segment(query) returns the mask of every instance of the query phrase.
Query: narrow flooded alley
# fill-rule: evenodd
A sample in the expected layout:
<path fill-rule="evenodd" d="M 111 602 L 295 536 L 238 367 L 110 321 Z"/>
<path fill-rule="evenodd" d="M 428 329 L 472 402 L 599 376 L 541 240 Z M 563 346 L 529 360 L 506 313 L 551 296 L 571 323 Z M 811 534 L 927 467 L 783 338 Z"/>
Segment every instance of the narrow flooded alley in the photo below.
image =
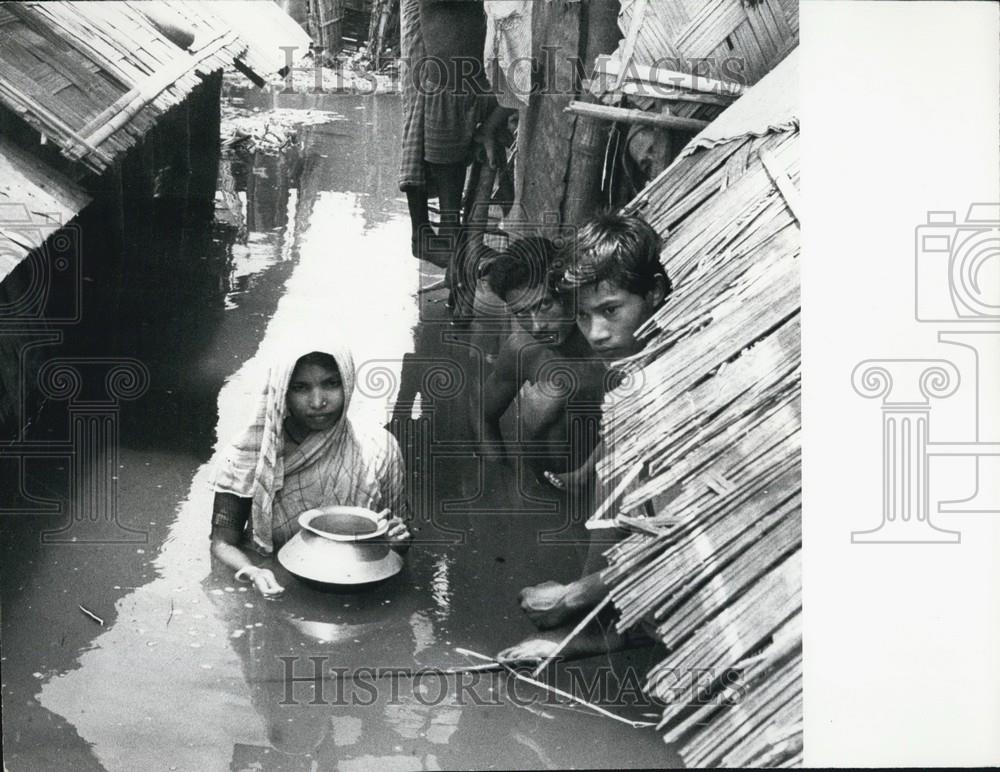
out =
<path fill-rule="evenodd" d="M 24 461 L 11 483 L 24 515 L 1 518 L 4 752 L 6 769 L 301 770 L 660 767 L 680 764 L 653 727 L 634 728 L 488 669 L 462 649 L 489 656 L 533 632 L 516 601 L 520 588 L 549 579 L 564 581 L 578 577 L 586 554 L 586 533 L 560 493 L 474 456 L 469 431 L 486 362 L 465 333 L 449 323 L 444 290 L 417 292 L 442 276 L 440 269 L 411 257 L 406 201 L 397 188 L 401 116 L 399 96 L 283 95 L 229 88 L 229 108 L 308 110 L 313 117 L 281 151 L 224 151 L 215 213 L 164 202 L 141 242 L 126 244 L 118 261 L 98 260 L 84 232 L 83 321 L 48 351 L 87 363 L 109 355 L 135 362 L 135 397 L 114 411 L 116 510 L 113 534 L 79 514 L 98 480 L 70 489 L 66 459 L 53 452 Z M 355 419 L 385 426 L 399 439 L 406 460 L 415 539 L 402 573 L 377 587 L 349 594 L 307 587 L 274 564 L 285 594 L 267 601 L 214 565 L 209 553 L 212 452 L 240 431 L 253 404 L 262 363 L 317 317 L 350 340 L 358 367 Z M 655 721 L 658 712 L 639 692 L 650 662 L 648 651 L 561 665 L 546 677 L 562 688 L 621 698 L 609 709 L 631 720 Z M 32 407 L 34 436 L 58 444 L 66 435 L 70 396 L 55 390 Z M 100 476 L 106 453 L 94 451 L 85 475 Z M 109 292 L 102 271 L 123 274 L 119 292 Z"/>

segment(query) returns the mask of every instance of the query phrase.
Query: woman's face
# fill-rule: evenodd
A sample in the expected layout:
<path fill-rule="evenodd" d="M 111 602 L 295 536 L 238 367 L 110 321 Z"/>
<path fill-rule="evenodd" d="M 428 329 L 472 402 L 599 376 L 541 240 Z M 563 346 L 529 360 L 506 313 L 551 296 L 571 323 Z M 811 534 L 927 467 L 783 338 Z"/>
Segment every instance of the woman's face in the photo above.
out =
<path fill-rule="evenodd" d="M 341 377 L 338 369 L 311 362 L 304 362 L 300 360 L 295 367 L 290 380 L 286 400 L 288 412 L 300 428 L 312 432 L 323 431 L 333 427 L 342 416 L 344 405 L 344 392 Z"/>

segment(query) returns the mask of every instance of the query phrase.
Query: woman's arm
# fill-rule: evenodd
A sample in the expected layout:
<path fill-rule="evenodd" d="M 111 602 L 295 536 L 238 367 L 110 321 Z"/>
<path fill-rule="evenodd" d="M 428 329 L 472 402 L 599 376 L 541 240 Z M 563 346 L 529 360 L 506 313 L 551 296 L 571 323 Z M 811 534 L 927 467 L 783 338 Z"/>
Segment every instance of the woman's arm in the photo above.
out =
<path fill-rule="evenodd" d="M 281 592 L 284 588 L 278 584 L 271 569 L 257 567 L 242 548 L 244 529 L 249 518 L 250 500 L 226 493 L 216 493 L 213 505 L 213 513 L 211 539 L 211 554 L 224 565 L 233 570 L 238 580 L 246 577 L 262 595 L 271 595 Z"/>
<path fill-rule="evenodd" d="M 389 509 L 389 527 L 386 534 L 393 549 L 400 553 L 404 553 L 409 549 L 412 537 L 406 523 L 410 518 L 410 512 L 405 490 L 406 473 L 403 458 L 398 442 L 394 436 L 386 431 L 387 447 L 385 461 L 381 466 L 378 477 L 382 507 Z"/>

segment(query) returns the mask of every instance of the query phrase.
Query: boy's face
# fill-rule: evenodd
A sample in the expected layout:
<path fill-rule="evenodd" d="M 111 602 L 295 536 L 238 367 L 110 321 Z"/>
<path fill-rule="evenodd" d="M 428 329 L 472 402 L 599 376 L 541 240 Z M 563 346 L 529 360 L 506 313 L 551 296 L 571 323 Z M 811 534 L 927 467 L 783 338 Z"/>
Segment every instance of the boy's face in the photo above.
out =
<path fill-rule="evenodd" d="M 544 286 L 532 287 L 525 285 L 512 290 L 507 294 L 506 303 L 521 327 L 538 341 L 560 346 L 572 331 L 576 323 L 572 314 L 565 304 L 548 292 Z"/>
<path fill-rule="evenodd" d="M 594 352 L 602 359 L 619 359 L 636 353 L 639 347 L 634 336 L 637 329 L 648 319 L 663 300 L 665 292 L 661 282 L 644 295 L 636 294 L 607 281 L 582 287 L 577 294 L 577 324 Z"/>

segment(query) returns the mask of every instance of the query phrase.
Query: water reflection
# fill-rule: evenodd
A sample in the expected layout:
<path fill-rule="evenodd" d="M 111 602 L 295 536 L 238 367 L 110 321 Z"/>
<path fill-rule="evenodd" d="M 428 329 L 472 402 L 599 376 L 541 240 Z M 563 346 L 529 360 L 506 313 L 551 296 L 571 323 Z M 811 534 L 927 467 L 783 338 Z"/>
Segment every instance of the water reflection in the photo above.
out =
<path fill-rule="evenodd" d="M 382 361 L 396 387 L 359 393 L 352 418 L 383 425 L 392 414 L 392 398 L 412 379 L 423 396 L 418 420 L 410 403 L 393 421 L 397 431 L 441 439 L 457 437 L 468 421 L 463 395 L 443 396 L 424 385 L 425 363 L 402 373 L 417 330 L 422 357 L 446 359 L 463 347 L 447 343 L 447 319 L 421 312 L 414 297 L 420 277 L 410 253 L 405 206 L 395 188 L 399 100 L 338 97 L 339 110 L 353 119 L 302 130 L 294 175 L 287 160 L 243 181 L 231 164 L 232 189 L 219 199 L 230 218 L 222 228 L 186 236 L 211 267 L 189 279 L 170 266 L 170 293 L 142 284 L 134 302 L 156 310 L 191 291 L 192 302 L 150 322 L 157 333 L 141 341 L 158 381 L 177 389 L 156 403 L 155 417 L 137 421 L 121 458 L 134 480 L 123 505 L 136 515 L 171 525 L 148 546 L 97 554 L 79 575 L 52 568 L 46 584 L 62 588 L 84 572 L 93 584 L 124 587 L 91 647 L 52 672 L 39 663 L 38 702 L 72 730 L 106 770 L 172 766 L 182 769 L 387 769 L 655 765 L 670 764 L 655 733 L 639 735 L 606 720 L 546 706 L 517 706 L 501 673 L 477 674 L 476 679 L 416 677 L 420 669 L 470 665 L 455 646 L 490 653 L 530 631 L 514 600 L 521 586 L 548 578 L 569 579 L 581 568 L 575 550 L 540 544 L 536 531 L 562 522 L 558 506 L 526 508 L 509 476 L 425 443 L 424 501 L 436 523 L 464 536 L 462 545 L 429 538 L 432 527 L 420 532 L 400 575 L 366 592 L 326 593 L 303 585 L 274 564 L 286 594 L 265 602 L 213 566 L 209 557 L 210 470 L 205 465 L 214 438 L 226 441 L 240 430 L 255 397 L 261 366 L 304 324 L 319 320 L 353 336 L 358 363 Z M 454 507 L 443 521 L 441 503 L 469 497 L 479 492 L 476 511 Z M 168 230 L 164 250 L 183 250 Z M 192 431 L 183 445 L 171 448 L 171 437 Z M 288 699 L 289 662 L 297 680 Z M 376 678 L 386 668 L 398 669 L 396 677 Z M 41 587 L 35 603 L 52 600 Z"/>

